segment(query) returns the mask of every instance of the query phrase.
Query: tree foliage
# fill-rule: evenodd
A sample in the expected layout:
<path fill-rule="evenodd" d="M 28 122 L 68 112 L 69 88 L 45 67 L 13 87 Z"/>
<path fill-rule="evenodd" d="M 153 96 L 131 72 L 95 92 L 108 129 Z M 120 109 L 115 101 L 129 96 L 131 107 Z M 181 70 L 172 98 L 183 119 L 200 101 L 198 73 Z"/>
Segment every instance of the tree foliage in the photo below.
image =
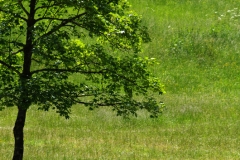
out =
<path fill-rule="evenodd" d="M 33 105 L 38 106 L 39 109 L 47 111 L 51 108 L 56 110 L 57 113 L 68 118 L 71 111 L 71 107 L 75 104 L 82 104 L 92 109 L 103 106 L 111 106 L 116 111 L 118 115 L 128 116 L 130 114 L 136 115 L 137 109 L 145 109 L 151 113 L 151 117 L 157 117 L 161 112 L 164 105 L 153 98 L 153 93 L 156 92 L 160 94 L 164 92 L 163 87 L 158 78 L 154 77 L 149 70 L 149 66 L 155 63 L 155 59 L 143 58 L 138 55 L 141 51 L 141 43 L 150 41 L 146 27 L 141 26 L 141 17 L 131 10 L 130 6 L 127 0 L 15 0 L 0 0 L 0 109 L 17 106 L 18 112 L 13 132 L 14 132 L 15 143 L 13 159 L 19 160 L 23 158 L 24 143 L 23 136 L 23 129 L 25 124 L 26 114 L 29 107 Z M 72 81 L 70 77 L 78 77 L 78 80 Z M 138 101 L 139 97 L 143 97 L 142 101 Z"/>
<path fill-rule="evenodd" d="M 60 115 L 62 115 L 68 118 L 71 106 L 76 103 L 80 103 L 93 108 L 101 106 L 111 106 L 117 111 L 118 115 L 127 114 L 131 113 L 136 114 L 136 110 L 141 109 L 147 109 L 155 118 L 161 110 L 158 102 L 153 99 L 149 90 L 160 93 L 164 92 L 163 87 L 157 78 L 156 78 L 148 71 L 148 66 L 154 63 L 154 59 L 140 58 L 138 54 L 141 50 L 141 46 L 142 42 L 149 42 L 150 40 L 145 27 L 141 26 L 141 17 L 131 10 L 129 3 L 125 0 L 25 0 L 1 0 L 0 3 L 0 68 L 1 72 L 0 77 L 0 105 L 2 109 L 5 106 L 19 106 L 27 108 L 35 103 L 40 109 L 47 110 L 54 107 Z M 78 74 L 82 81 L 76 83 L 69 81 L 69 75 Z M 134 99 L 136 94 L 143 94 L 146 98 L 143 102 L 139 102 Z"/>

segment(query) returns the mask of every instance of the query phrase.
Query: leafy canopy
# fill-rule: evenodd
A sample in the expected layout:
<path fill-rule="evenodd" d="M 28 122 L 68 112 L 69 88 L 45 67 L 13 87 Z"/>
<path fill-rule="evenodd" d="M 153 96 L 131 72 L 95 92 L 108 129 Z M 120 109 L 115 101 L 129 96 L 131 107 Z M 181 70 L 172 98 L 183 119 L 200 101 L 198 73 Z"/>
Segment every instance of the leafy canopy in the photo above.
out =
<path fill-rule="evenodd" d="M 150 41 L 146 28 L 141 25 L 141 17 L 131 10 L 130 5 L 127 0 L 13 0 L 0 0 L 0 104 L 0 108 L 15 106 L 21 107 L 26 109 L 32 105 L 36 105 L 43 110 L 55 109 L 59 114 L 68 118 L 71 106 L 75 104 L 83 104 L 87 106 L 91 109 L 102 106 L 111 106 L 116 110 L 118 115 L 122 115 L 126 116 L 130 114 L 136 115 L 137 109 L 145 109 L 150 112 L 152 117 L 156 117 L 161 112 L 164 105 L 152 97 L 153 93 L 156 92 L 162 94 L 164 91 L 163 87 L 158 78 L 154 77 L 149 70 L 149 66 L 155 64 L 154 58 L 143 58 L 138 55 L 141 51 L 141 43 Z"/>

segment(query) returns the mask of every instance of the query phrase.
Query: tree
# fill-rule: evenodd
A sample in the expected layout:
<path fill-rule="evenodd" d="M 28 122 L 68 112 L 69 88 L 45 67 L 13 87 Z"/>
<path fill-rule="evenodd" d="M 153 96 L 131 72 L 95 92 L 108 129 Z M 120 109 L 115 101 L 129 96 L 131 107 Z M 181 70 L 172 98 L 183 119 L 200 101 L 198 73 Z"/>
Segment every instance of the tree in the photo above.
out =
<path fill-rule="evenodd" d="M 141 18 L 131 9 L 127 0 L 11 0 L 0 0 L 0 110 L 9 107 L 16 107 L 18 110 L 16 121 L 13 130 L 15 141 L 13 159 L 18 160 L 23 158 L 24 145 L 23 132 L 27 110 L 34 105 L 40 109 L 46 111 L 50 109 L 55 109 L 57 113 L 68 118 L 71 111 L 71 106 L 75 104 L 82 104 L 92 109 L 104 106 L 110 106 L 116 111 L 118 115 L 128 116 L 130 114 L 136 115 L 137 109 L 145 109 L 151 113 L 151 117 L 157 117 L 162 110 L 164 104 L 157 101 L 152 95 L 153 91 L 162 94 L 164 91 L 163 87 L 158 78 L 154 77 L 148 68 L 156 61 L 152 58 L 144 58 L 140 56 L 142 42 L 150 42 L 146 27 L 141 25 Z M 74 82 L 70 80 L 70 76 L 78 76 L 79 80 Z M 140 95 L 144 97 L 142 101 L 138 101 Z"/>

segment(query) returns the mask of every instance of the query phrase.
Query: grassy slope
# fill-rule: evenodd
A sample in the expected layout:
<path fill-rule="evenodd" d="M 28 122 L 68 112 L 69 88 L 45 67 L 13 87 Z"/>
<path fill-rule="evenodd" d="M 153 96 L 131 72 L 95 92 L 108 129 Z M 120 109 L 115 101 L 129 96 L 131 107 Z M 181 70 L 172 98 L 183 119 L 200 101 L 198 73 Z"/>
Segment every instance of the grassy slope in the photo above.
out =
<path fill-rule="evenodd" d="M 138 0 L 131 0 L 134 9 L 143 15 L 143 23 L 149 27 L 153 42 L 144 46 L 145 55 L 158 58 L 161 64 L 153 69 L 154 73 L 162 78 L 164 84 L 166 84 L 167 94 L 160 98 L 166 102 L 167 109 L 159 119 L 152 120 L 142 111 L 137 119 L 125 120 L 115 116 L 112 112 L 105 109 L 90 112 L 80 106 L 74 106 L 71 120 L 65 120 L 52 112 L 46 113 L 36 111 L 34 107 L 29 111 L 25 129 L 25 142 L 26 146 L 25 159 L 142 159 L 240 159 L 240 136 L 240 121 L 239 117 L 240 111 L 240 58 L 239 54 L 240 30 L 240 10 L 235 8 L 240 8 L 238 0 L 173 0 L 169 1 L 157 0 L 142 1 Z M 16 112 L 13 108 L 0 112 L 0 159 L 10 159 L 13 147 L 13 140 L 11 128 L 14 123 Z"/>

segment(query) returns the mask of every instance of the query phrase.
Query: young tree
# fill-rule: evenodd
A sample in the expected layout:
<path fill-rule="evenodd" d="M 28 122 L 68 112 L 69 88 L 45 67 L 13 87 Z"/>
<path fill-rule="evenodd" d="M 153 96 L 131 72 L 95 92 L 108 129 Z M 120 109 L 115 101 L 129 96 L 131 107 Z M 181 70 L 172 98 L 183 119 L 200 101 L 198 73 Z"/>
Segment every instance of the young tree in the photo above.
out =
<path fill-rule="evenodd" d="M 16 106 L 18 110 L 16 121 L 13 131 L 15 140 L 13 159 L 18 160 L 23 158 L 24 145 L 23 136 L 23 130 L 27 111 L 31 105 L 38 106 L 42 110 L 48 111 L 50 108 L 55 109 L 57 113 L 68 118 L 73 104 L 82 104 L 92 109 L 102 106 L 110 106 L 120 115 L 126 116 L 130 114 L 136 115 L 137 109 L 145 109 L 151 113 L 151 117 L 156 117 L 161 112 L 164 105 L 158 102 L 151 96 L 154 91 L 161 94 L 164 92 L 163 87 L 158 78 L 156 78 L 148 71 L 148 66 L 154 63 L 154 59 L 143 58 L 138 55 L 141 50 L 141 43 L 150 41 L 146 28 L 141 25 L 141 18 L 136 13 L 132 11 L 127 0 L 0 0 L 0 107 L 0 111 L 6 107 Z M 78 76 L 80 80 L 73 82 L 69 79 L 69 76 Z M 141 95 L 145 98 L 141 101 L 137 101 L 136 97 Z"/>

